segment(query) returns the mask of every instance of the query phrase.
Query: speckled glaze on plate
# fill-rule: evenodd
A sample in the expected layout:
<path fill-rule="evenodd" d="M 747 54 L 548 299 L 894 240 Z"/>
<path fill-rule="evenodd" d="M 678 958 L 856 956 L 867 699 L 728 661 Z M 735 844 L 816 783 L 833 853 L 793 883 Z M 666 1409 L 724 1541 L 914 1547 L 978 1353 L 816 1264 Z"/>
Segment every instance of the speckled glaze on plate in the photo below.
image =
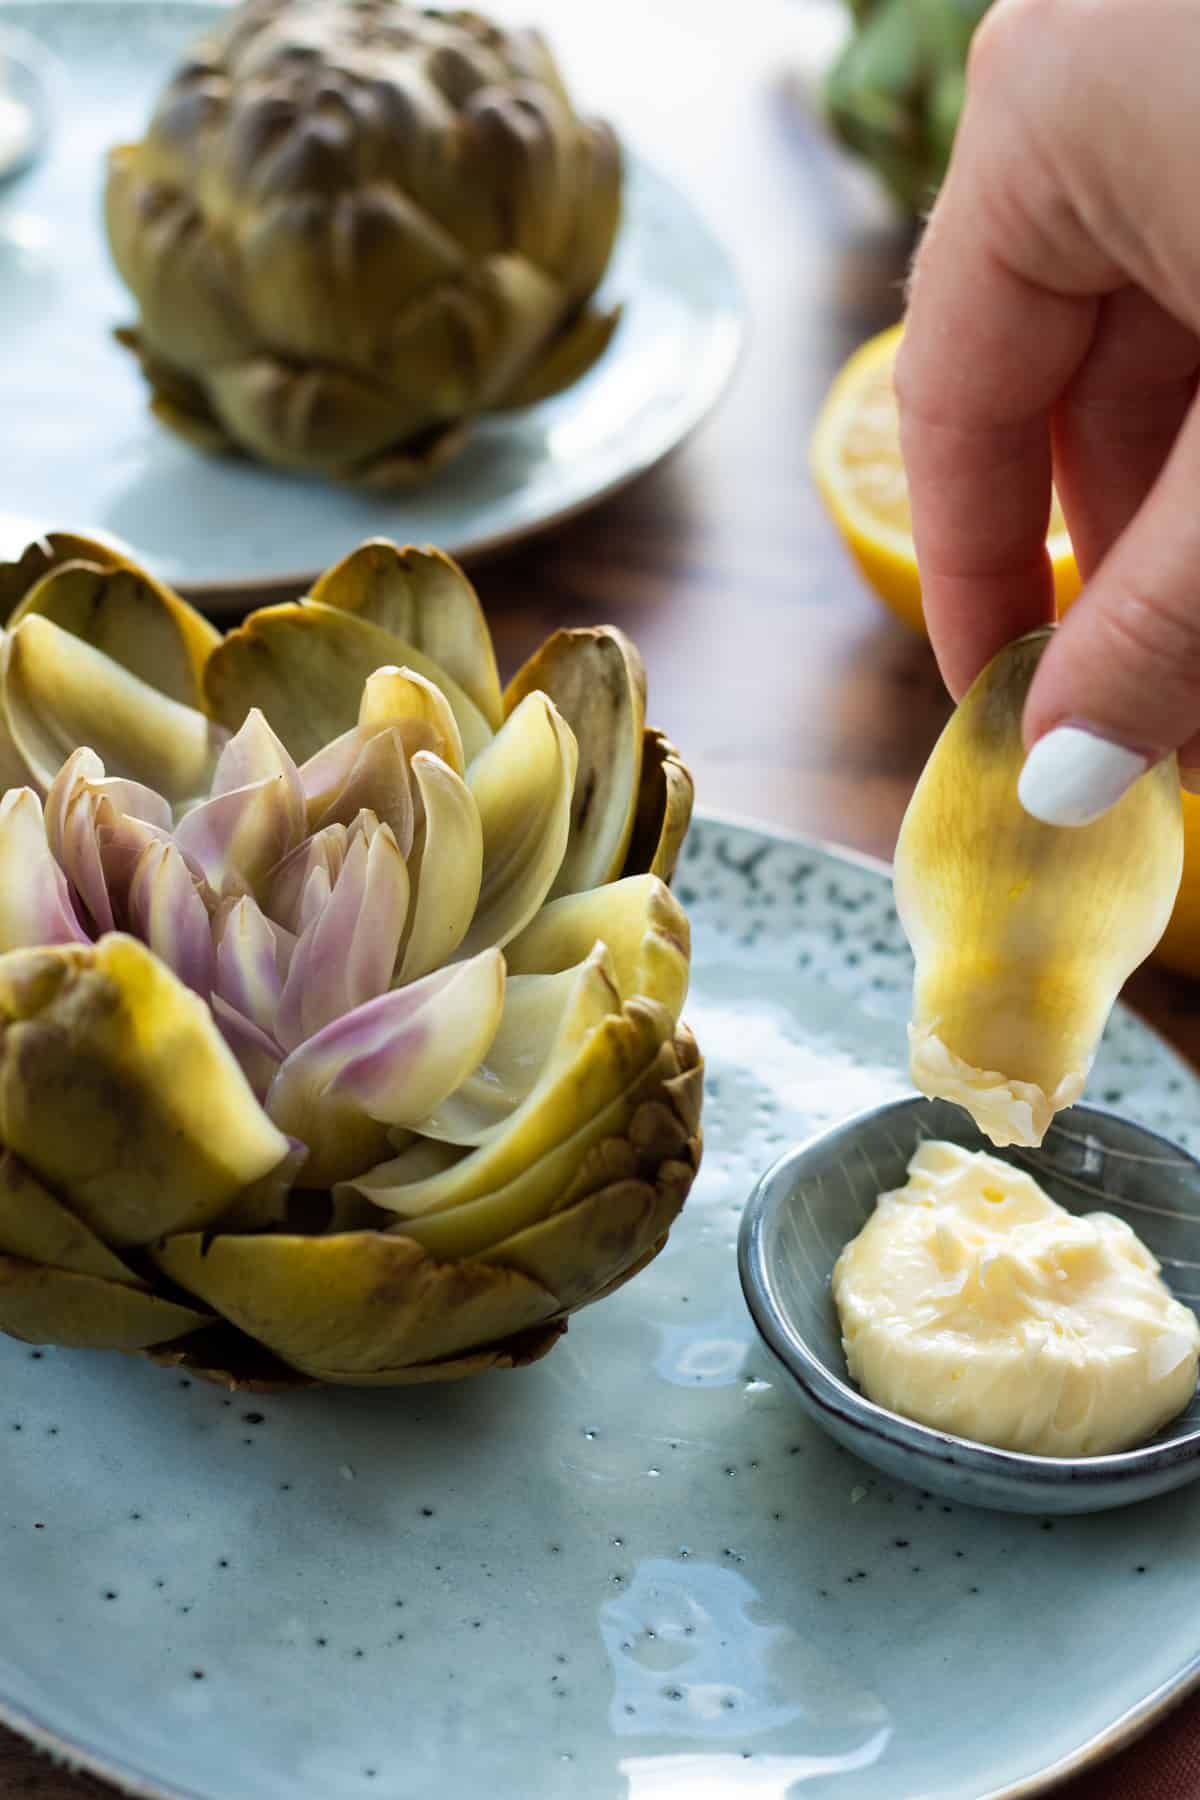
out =
<path fill-rule="evenodd" d="M 463 453 L 432 480 L 393 496 L 371 494 L 197 452 L 152 419 L 135 361 L 111 339 L 112 327 L 133 317 L 134 303 L 110 267 L 99 218 L 104 150 L 143 129 L 156 92 L 185 47 L 222 9 L 183 0 L 0 0 L 0 25 L 20 25 L 58 54 L 67 71 L 66 91 L 47 157 L 0 210 L 0 389 L 5 419 L 21 426 L 0 431 L 0 557 L 15 555 L 37 532 L 57 526 L 114 535 L 160 575 L 219 609 L 256 584 L 294 584 L 330 565 L 368 535 L 436 544 L 455 555 L 471 556 L 506 545 L 587 508 L 653 465 L 697 425 L 720 395 L 734 367 L 741 335 L 741 301 L 727 257 L 685 198 L 643 162 L 629 155 L 625 222 L 603 293 L 626 308 L 612 344 L 595 369 L 566 393 L 534 408 L 482 422 Z"/>
<path fill-rule="evenodd" d="M 879 869 L 751 829 L 702 820 L 688 842 L 677 885 L 694 918 L 694 987 L 687 1011 L 708 1057 L 707 1150 L 701 1176 L 665 1253 L 631 1285 L 576 1319 L 561 1347 L 531 1370 L 426 1390 L 235 1398 L 140 1361 L 0 1343 L 0 1526 L 6 1604 L 0 1610 L 0 1717 L 139 1792 L 212 1800 L 426 1800 L 431 1793 L 508 1800 L 953 1800 L 1029 1794 L 1134 1731 L 1195 1675 L 1200 1589 L 1200 1495 L 1192 1489 L 1119 1513 L 1056 1521 L 959 1508 L 872 1473 L 808 1421 L 762 1351 L 739 1290 L 734 1241 L 752 1183 L 786 1146 L 864 1107 L 902 1094 L 910 961 Z M 1092 1097 L 1191 1144 L 1200 1126 L 1200 1086 L 1130 1014 L 1116 1014 L 1091 1086 Z"/>

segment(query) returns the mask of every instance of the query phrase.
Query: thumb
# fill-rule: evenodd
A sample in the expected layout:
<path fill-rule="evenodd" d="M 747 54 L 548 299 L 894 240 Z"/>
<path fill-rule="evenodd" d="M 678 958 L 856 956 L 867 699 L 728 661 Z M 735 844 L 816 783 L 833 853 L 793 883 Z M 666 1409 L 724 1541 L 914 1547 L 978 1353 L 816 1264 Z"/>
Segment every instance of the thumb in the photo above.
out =
<path fill-rule="evenodd" d="M 1200 773 L 1200 409 L 1195 402 L 1153 488 L 1057 630 L 1041 662 L 1026 703 L 1024 729 L 1028 753 L 1018 789 L 1023 806 L 1034 816 L 1054 825 L 1083 825 L 1107 811 L 1147 767 L 1178 750 L 1182 769 Z"/>

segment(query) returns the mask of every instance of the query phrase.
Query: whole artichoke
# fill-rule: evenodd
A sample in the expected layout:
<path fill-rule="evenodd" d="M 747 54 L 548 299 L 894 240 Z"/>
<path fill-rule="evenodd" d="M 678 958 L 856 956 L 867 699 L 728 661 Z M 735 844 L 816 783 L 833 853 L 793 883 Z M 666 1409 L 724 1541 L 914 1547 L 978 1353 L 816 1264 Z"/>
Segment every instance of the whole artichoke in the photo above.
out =
<path fill-rule="evenodd" d="M 141 308 L 138 327 L 118 334 L 140 357 L 159 418 L 207 450 L 240 450 L 270 463 L 380 487 L 403 484 L 447 460 L 480 414 L 530 403 L 568 386 L 602 354 L 617 318 L 587 305 L 608 264 L 619 220 L 621 173 L 618 145 L 608 126 L 576 117 L 548 48 L 534 31 L 505 33 L 472 12 L 437 13 L 396 0 L 249 0 L 200 45 L 168 84 L 144 139 L 111 151 L 105 207 L 111 255 Z"/>
<path fill-rule="evenodd" d="M 971 38 L 991 0 L 847 0 L 854 17 L 854 33 L 827 79 L 825 98 L 830 121 L 844 143 L 869 161 L 904 211 L 917 215 L 932 202 L 946 171 L 965 92 L 966 61 Z"/>
<path fill-rule="evenodd" d="M 466 577 L 441 554 L 369 542 L 324 576 L 303 602 L 261 609 L 224 638 L 177 597 L 100 545 L 61 536 L 0 573 L 0 611 L 10 607 L 0 666 L 0 1329 L 30 1341 L 149 1351 L 234 1380 L 293 1373 L 334 1382 L 387 1383 L 461 1375 L 543 1354 L 573 1311 L 628 1278 L 660 1249 L 698 1166 L 701 1068 L 692 1038 L 678 1022 L 688 979 L 688 921 L 666 885 L 691 814 L 691 782 L 669 743 L 644 725 L 644 676 L 634 647 L 613 627 L 557 632 L 501 693 L 487 627 Z"/>

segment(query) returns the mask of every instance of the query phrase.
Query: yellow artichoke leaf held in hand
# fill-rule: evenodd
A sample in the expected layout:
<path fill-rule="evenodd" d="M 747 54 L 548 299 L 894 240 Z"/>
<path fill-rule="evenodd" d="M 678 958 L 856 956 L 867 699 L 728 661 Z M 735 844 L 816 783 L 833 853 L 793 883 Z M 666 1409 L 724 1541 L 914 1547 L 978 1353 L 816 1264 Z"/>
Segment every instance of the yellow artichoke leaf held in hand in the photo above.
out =
<path fill-rule="evenodd" d="M 1082 1091 L 1109 1013 L 1124 980 L 1154 948 L 1170 916 L 1182 870 L 1183 839 L 1177 770 L 1172 756 L 1141 777 L 1109 813 L 1082 828 L 1048 827 L 1024 812 L 1016 791 L 1024 756 L 1021 727 L 1024 700 L 1051 632 L 1045 629 L 1007 646 L 978 677 L 943 731 L 915 790 L 902 825 L 895 858 L 895 901 L 917 963 L 910 1039 L 912 1079 L 921 1092 L 963 1104 L 994 1143 L 1039 1144 L 1055 1112 L 1073 1103 Z"/>

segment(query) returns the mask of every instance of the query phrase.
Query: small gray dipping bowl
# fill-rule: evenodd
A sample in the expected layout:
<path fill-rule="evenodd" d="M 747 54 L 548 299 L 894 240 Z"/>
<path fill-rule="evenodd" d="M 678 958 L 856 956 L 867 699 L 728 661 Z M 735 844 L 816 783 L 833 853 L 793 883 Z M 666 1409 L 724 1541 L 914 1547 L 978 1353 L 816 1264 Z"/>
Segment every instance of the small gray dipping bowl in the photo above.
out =
<path fill-rule="evenodd" d="M 1044 1457 L 999 1450 L 906 1420 L 866 1399 L 848 1376 L 829 1280 L 836 1257 L 869 1216 L 878 1194 L 904 1186 L 908 1161 L 923 1138 L 947 1139 L 971 1150 L 995 1150 L 958 1107 L 914 1097 L 862 1113 L 788 1153 L 763 1176 L 747 1203 L 738 1242 L 742 1287 L 757 1328 L 813 1418 L 842 1445 L 887 1474 L 961 1503 L 1024 1512 L 1063 1514 L 1110 1509 L 1157 1495 L 1200 1476 L 1200 1398 L 1143 1446 L 1122 1453 L 1083 1458 Z M 1077 1105 L 1052 1126 L 1039 1150 L 1009 1148 L 997 1154 L 1032 1174 L 1051 1197 L 1073 1212 L 1108 1211 L 1128 1221 L 1162 1264 L 1164 1280 L 1189 1304 L 1200 1284 L 1200 1164 L 1172 1142 L 1103 1110 Z"/>

